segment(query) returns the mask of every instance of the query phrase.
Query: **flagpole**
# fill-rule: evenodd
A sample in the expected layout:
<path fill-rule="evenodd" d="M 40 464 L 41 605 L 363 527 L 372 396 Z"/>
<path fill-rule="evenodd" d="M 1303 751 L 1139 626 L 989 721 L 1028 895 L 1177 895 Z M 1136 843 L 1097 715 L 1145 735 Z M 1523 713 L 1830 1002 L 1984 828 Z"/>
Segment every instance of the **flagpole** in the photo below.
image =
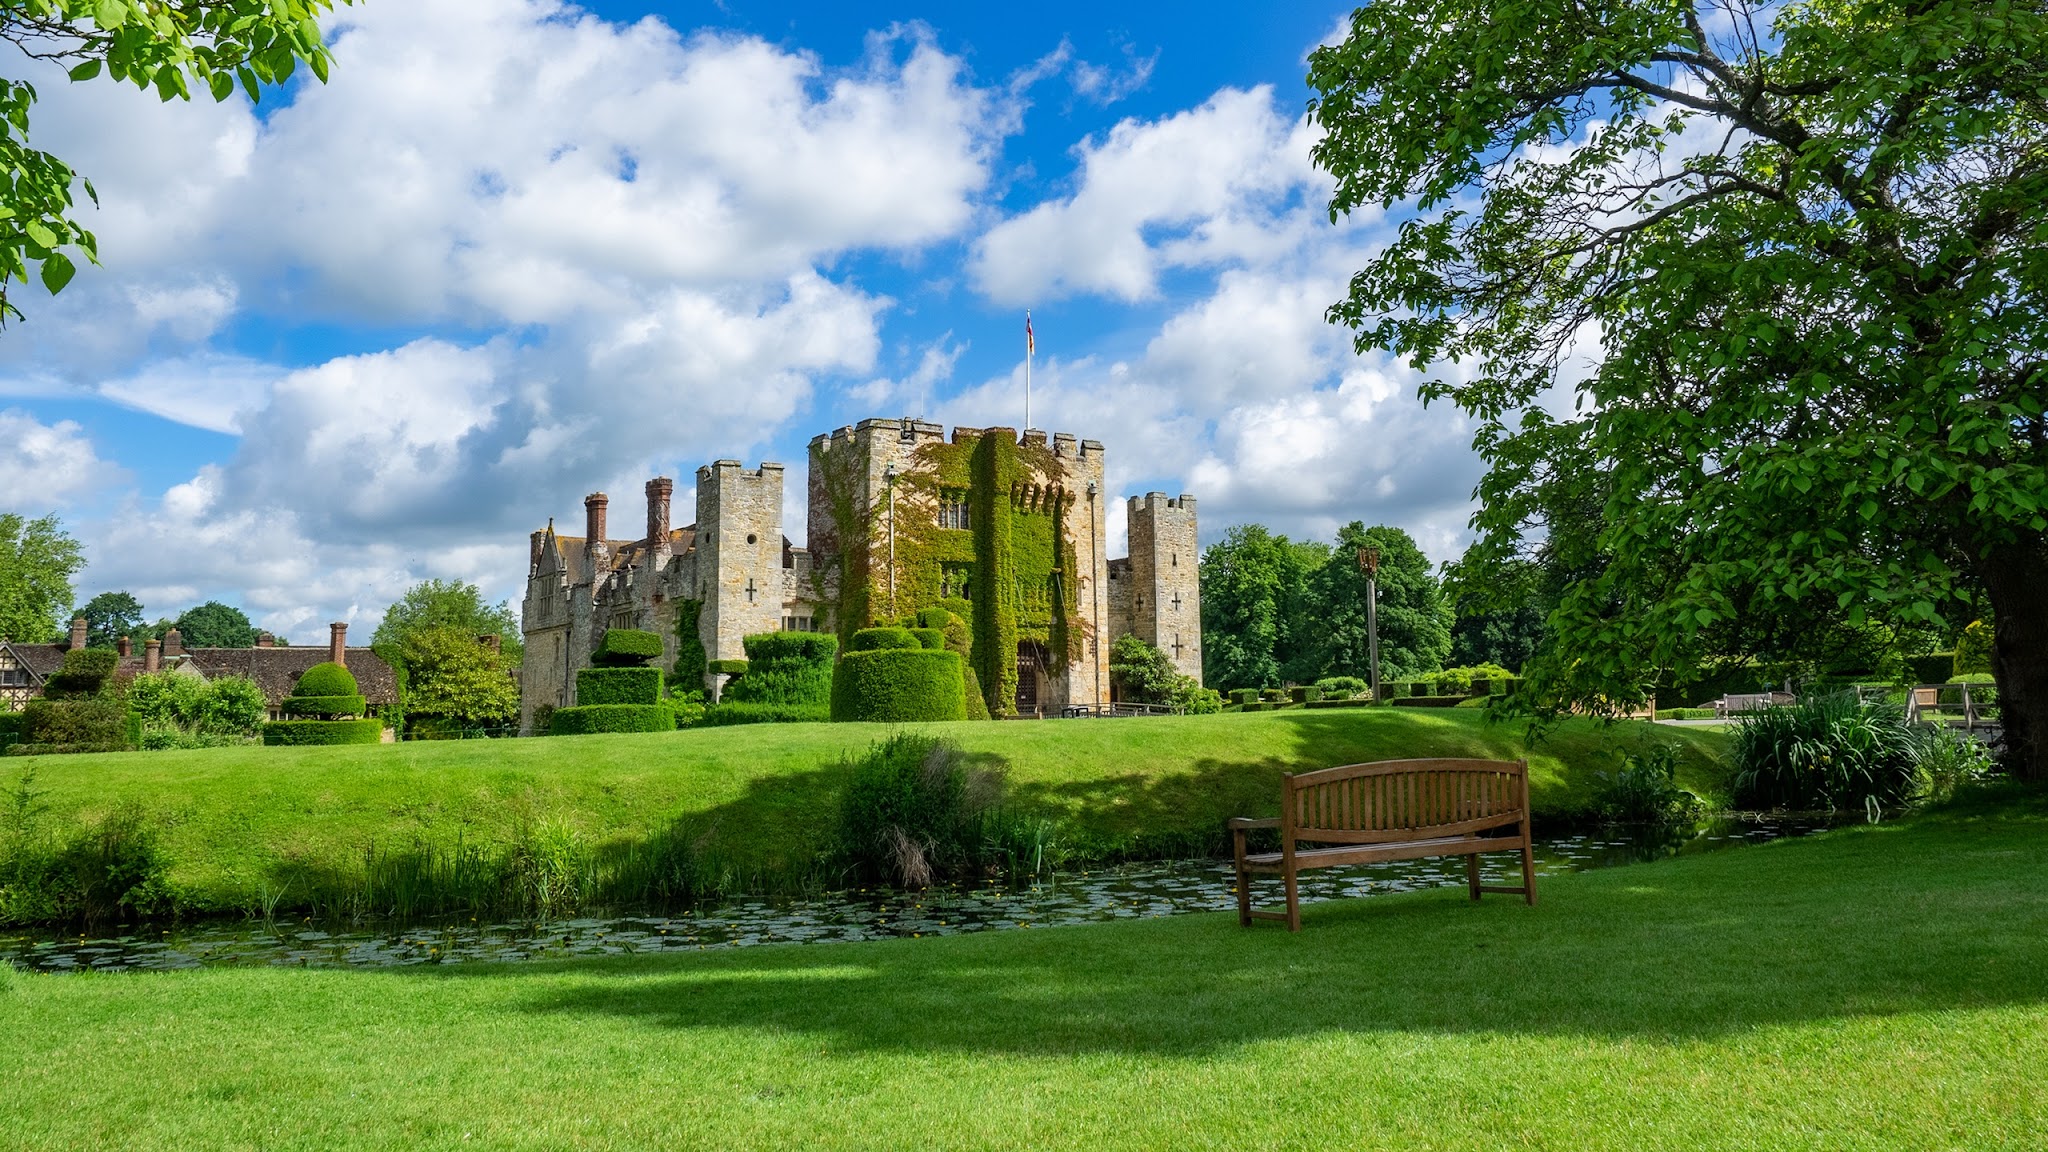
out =
<path fill-rule="evenodd" d="M 1030 411 L 1032 362 L 1035 350 L 1035 341 L 1031 326 L 1030 312 L 1027 308 L 1027 352 L 1026 375 L 1025 415 L 1024 422 L 1025 429 L 1029 429 L 1031 425 Z"/>

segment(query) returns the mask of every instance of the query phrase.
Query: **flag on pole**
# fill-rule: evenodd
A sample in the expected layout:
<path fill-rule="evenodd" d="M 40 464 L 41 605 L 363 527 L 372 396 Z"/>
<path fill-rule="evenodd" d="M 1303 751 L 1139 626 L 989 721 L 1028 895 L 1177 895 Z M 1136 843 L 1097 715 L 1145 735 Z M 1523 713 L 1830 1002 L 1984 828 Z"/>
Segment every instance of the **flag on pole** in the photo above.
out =
<path fill-rule="evenodd" d="M 1027 344 L 1027 356 L 1032 355 L 1035 351 L 1035 344 L 1032 324 L 1029 310 L 1027 310 L 1026 328 Z"/>

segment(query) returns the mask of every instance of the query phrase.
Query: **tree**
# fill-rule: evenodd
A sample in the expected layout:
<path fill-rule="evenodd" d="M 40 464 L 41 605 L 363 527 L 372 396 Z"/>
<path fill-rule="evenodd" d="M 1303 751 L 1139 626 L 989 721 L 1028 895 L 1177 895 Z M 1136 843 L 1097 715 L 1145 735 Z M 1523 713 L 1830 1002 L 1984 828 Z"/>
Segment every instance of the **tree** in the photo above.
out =
<path fill-rule="evenodd" d="M 1366 579 L 1357 566 L 1357 549 L 1368 544 L 1380 548 L 1377 621 L 1382 679 L 1391 680 L 1438 670 L 1449 652 L 1452 615 L 1428 559 L 1405 530 L 1389 526 L 1366 527 L 1356 520 L 1340 530 L 1336 547 L 1309 584 L 1317 618 L 1313 638 L 1285 671 L 1292 681 L 1307 683 L 1333 674 L 1367 678 L 1370 670 Z"/>
<path fill-rule="evenodd" d="M 324 83 L 330 59 L 315 19 L 333 8 L 332 0 L 19 0 L 0 7 L 0 36 L 31 58 L 64 64 L 72 81 L 87 81 L 102 74 L 155 91 L 161 100 L 188 99 L 195 85 L 218 101 L 231 97 L 238 81 L 253 101 L 265 85 L 284 83 L 304 61 Z M 29 114 L 37 93 L 26 81 L 0 79 L 0 172 L 7 185 L 0 202 L 0 323 L 22 314 L 5 291 L 10 281 L 27 281 L 32 263 L 48 292 L 60 292 L 76 273 L 68 248 L 98 263 L 96 237 L 71 218 L 75 182 L 97 204 L 96 191 L 59 158 L 28 146 Z"/>
<path fill-rule="evenodd" d="M 258 633 L 248 618 L 240 609 L 215 601 L 210 601 L 183 612 L 174 623 L 186 648 L 248 648 L 254 646 Z"/>
<path fill-rule="evenodd" d="M 134 596 L 125 591 L 98 593 L 76 612 L 87 621 L 87 643 L 89 647 L 114 648 L 121 637 L 134 638 L 141 633 L 143 625 L 143 606 Z"/>
<path fill-rule="evenodd" d="M 0 513 L 0 638 L 29 643 L 51 642 L 64 633 L 66 624 L 61 615 L 73 601 L 72 577 L 85 565 L 79 543 L 62 529 L 60 522 L 52 515 L 29 521 L 16 513 Z"/>
<path fill-rule="evenodd" d="M 472 641 L 478 636 L 497 635 L 506 658 L 516 666 L 522 655 L 520 622 L 507 601 L 492 605 L 485 600 L 478 586 L 460 581 L 431 579 L 414 586 L 388 608 L 372 639 L 372 645 L 401 645 L 412 631 L 427 627 L 450 627 L 467 633 Z"/>
<path fill-rule="evenodd" d="M 1237 525 L 1202 554 L 1200 573 L 1204 682 L 1222 688 L 1279 686 L 1284 666 L 1294 658 L 1313 628 L 1308 586 L 1309 578 L 1329 557 L 1326 545 L 1296 543 L 1257 524 Z"/>
<path fill-rule="evenodd" d="M 407 676 L 406 708 L 409 714 L 441 717 L 465 724 L 504 724 L 518 714 L 519 696 L 501 653 L 477 642 L 477 633 L 445 625 L 429 625 L 409 630 L 397 648 Z"/>
<path fill-rule="evenodd" d="M 1119 700 L 1136 703 L 1165 704 L 1171 699 L 1178 673 L 1170 660 L 1157 648 L 1133 633 L 1121 636 L 1112 644 L 1109 663 L 1110 676 Z"/>
<path fill-rule="evenodd" d="M 1549 520 L 1558 494 L 1600 478 L 1601 512 L 1574 546 L 1598 558 L 1598 571 L 1568 588 L 1550 617 L 1553 643 L 1531 672 L 1531 687 L 1551 704 L 1613 709 L 1641 700 L 1655 668 L 1688 664 L 1718 624 L 1745 617 L 1927 623 L 1981 600 L 1995 615 L 1994 661 L 2012 770 L 2048 780 L 2048 554 L 2048 296 L 2048 17 L 2041 4 L 1939 0 L 1908 5 L 1652 3 L 1647 0 L 1381 0 L 1356 12 L 1348 39 L 1311 55 L 1316 162 L 1335 177 L 1332 215 L 1413 202 L 1416 213 L 1359 274 L 1330 316 L 1356 329 L 1358 350 L 1388 349 L 1426 373 L 1425 399 L 1449 399 L 1476 421 L 1475 444 L 1489 464 L 1474 525 L 1496 558 L 1575 524 Z M 1597 365 L 1585 370 L 1587 333 L 1599 339 Z"/>

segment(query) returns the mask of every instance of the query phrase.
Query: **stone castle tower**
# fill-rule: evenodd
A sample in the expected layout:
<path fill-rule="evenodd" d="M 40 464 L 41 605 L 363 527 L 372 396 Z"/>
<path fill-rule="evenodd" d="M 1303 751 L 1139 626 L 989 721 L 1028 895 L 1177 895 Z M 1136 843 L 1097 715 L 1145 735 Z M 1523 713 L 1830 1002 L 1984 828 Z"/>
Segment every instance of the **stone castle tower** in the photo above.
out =
<path fill-rule="evenodd" d="M 524 619 L 527 647 L 521 709 L 530 729 L 536 708 L 574 704 L 574 679 L 609 626 L 646 629 L 666 637 L 665 663 L 675 660 L 677 609 L 695 601 L 698 637 L 709 660 L 743 659 L 745 635 L 786 629 L 850 632 L 938 606 L 968 621 L 975 637 L 973 662 L 994 712 L 1038 715 L 1110 703 L 1109 644 L 1131 632 L 1157 645 L 1189 676 L 1201 676 L 1195 500 L 1155 493 L 1129 501 L 1131 557 L 1108 559 L 1102 444 L 1064 433 L 943 427 L 918 420 L 872 419 L 813 438 L 809 451 L 807 548 L 794 547 L 782 534 L 783 467 L 769 462 L 751 471 L 728 459 L 697 469 L 696 523 L 670 529 L 671 480 L 647 482 L 648 532 L 637 541 L 607 538 L 605 494 L 588 496 L 583 537 L 559 537 L 552 526 L 533 534 Z"/>

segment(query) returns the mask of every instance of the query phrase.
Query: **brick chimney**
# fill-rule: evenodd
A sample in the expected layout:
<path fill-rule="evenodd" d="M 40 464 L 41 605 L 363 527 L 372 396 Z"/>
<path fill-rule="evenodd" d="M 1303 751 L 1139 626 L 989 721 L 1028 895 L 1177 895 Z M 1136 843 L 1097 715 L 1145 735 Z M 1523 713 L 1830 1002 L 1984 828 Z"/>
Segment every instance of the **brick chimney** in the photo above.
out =
<path fill-rule="evenodd" d="M 271 648 L 275 647 L 275 640 L 274 635 L 266 631 L 261 633 L 258 638 L 256 643 L 256 647 L 261 648 Z"/>
<path fill-rule="evenodd" d="M 597 492 L 586 496 L 586 547 L 600 547 L 605 541 L 608 498 L 605 493 Z"/>
<path fill-rule="evenodd" d="M 176 658 L 183 655 L 182 636 L 179 630 L 174 627 L 167 631 L 163 638 L 162 649 L 162 656 L 166 659 Z"/>
<path fill-rule="evenodd" d="M 647 541 L 650 551 L 665 545 L 669 539 L 671 516 L 671 501 L 673 489 L 673 480 L 666 477 L 657 477 L 646 482 L 645 490 L 647 501 Z"/>
<path fill-rule="evenodd" d="M 130 637 L 124 635 L 118 639 L 117 646 L 118 658 L 125 661 L 130 658 L 132 651 L 132 643 Z"/>
<path fill-rule="evenodd" d="M 346 666 L 346 640 L 347 624 L 342 622 L 330 623 L 329 661 Z"/>
<path fill-rule="evenodd" d="M 144 651 L 144 672 L 149 673 L 157 672 L 161 666 L 161 641 L 154 638 L 145 640 Z"/>
<path fill-rule="evenodd" d="M 82 616 L 75 616 L 71 623 L 69 641 L 69 650 L 79 650 L 85 648 L 87 639 L 88 627 L 86 619 Z"/>

